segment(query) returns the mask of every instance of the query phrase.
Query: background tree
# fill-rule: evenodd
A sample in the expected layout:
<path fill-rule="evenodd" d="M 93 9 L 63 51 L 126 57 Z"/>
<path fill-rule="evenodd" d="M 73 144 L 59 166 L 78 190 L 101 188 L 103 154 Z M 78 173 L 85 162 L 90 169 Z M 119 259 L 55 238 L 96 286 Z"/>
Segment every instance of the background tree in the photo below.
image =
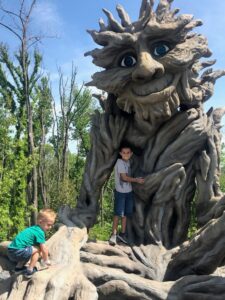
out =
<path fill-rule="evenodd" d="M 57 183 L 55 191 L 55 197 L 51 197 L 58 199 L 59 203 L 69 203 L 73 205 L 75 204 L 74 200 L 77 197 L 81 180 L 81 175 L 84 167 L 85 157 L 89 147 L 89 129 L 91 117 L 94 107 L 90 91 L 82 85 L 79 87 L 76 81 L 77 72 L 75 67 L 72 64 L 70 77 L 65 77 L 59 68 L 59 95 L 60 101 L 57 110 L 57 102 L 55 99 L 53 104 L 54 115 L 53 136 L 49 139 L 54 148 L 55 156 L 57 163 Z M 68 148 L 70 142 L 75 154 L 71 154 Z"/>
<path fill-rule="evenodd" d="M 26 200 L 27 174 L 28 175 L 32 168 L 32 162 L 29 158 L 25 156 L 25 152 L 23 150 L 26 146 L 26 140 L 22 139 L 18 140 L 15 136 L 14 130 L 16 122 L 16 117 L 12 114 L 10 105 L 4 100 L 7 98 L 0 97 L 0 117 L 1 121 L 0 130 L 0 204 L 1 202 L 0 211 L 1 216 L 0 221 L 1 232 L 0 230 L 0 240 L 9 239 L 13 235 L 23 228 L 28 221 L 28 208 Z"/>
<path fill-rule="evenodd" d="M 0 85 L 6 88 L 13 97 L 14 104 L 17 118 L 16 127 L 16 136 L 18 141 L 23 134 L 27 136 L 27 146 L 24 150 L 25 155 L 35 160 L 36 151 L 35 146 L 33 120 L 32 93 L 37 82 L 40 77 L 39 68 L 41 60 L 41 56 L 36 50 L 32 50 L 36 42 L 40 40 L 40 37 L 31 35 L 29 31 L 31 16 L 33 10 L 37 0 L 33 0 L 28 6 L 23 0 L 17 12 L 8 10 L 1 5 L 0 10 L 7 19 L 4 24 L 1 20 L 0 25 L 10 32 L 19 41 L 19 51 L 15 54 L 14 59 L 10 59 L 7 48 L 2 45 L 0 49 L 0 60 L 2 69 L 4 68 L 8 73 L 6 77 L 4 72 L 1 72 Z M 35 222 L 38 203 L 38 199 L 37 195 L 38 189 L 37 176 L 37 167 L 35 162 L 27 178 L 27 189 L 28 187 L 27 199 L 28 203 L 33 207 L 32 214 L 32 220 Z"/>
<path fill-rule="evenodd" d="M 3 236 L 9 238 L 25 225 L 30 223 L 29 215 L 32 214 L 32 222 L 34 222 L 37 209 L 46 206 L 51 206 L 58 210 L 59 205 L 63 203 L 69 203 L 74 206 L 79 192 L 86 156 L 90 146 L 89 135 L 91 120 L 91 115 L 96 107 L 89 90 L 77 84 L 77 69 L 72 64 L 70 76 L 65 77 L 60 67 L 58 84 L 59 98 L 53 96 L 49 78 L 43 76 L 40 72 L 42 57 L 35 47 L 42 37 L 32 34 L 31 18 L 37 1 L 21 1 L 18 9 L 9 10 L 1 5 L 0 10 L 3 17 L 0 23 L 17 41 L 18 49 L 12 56 L 13 50 L 1 43 L 0 52 L 0 87 L 2 114 L 1 130 L 2 134 L 2 150 L 0 159 L 2 163 L 1 174 L 2 200 L 4 197 L 5 209 L 5 215 L 8 219 L 3 231 Z M 107 224 L 105 214 L 102 209 L 101 219 L 101 228 L 96 228 L 95 235 L 102 231 L 103 224 Z M 102 207 L 108 207 L 105 199 L 110 199 L 111 196 L 102 196 Z M 18 172 L 18 178 L 9 182 L 7 178 Z M 25 212 L 21 215 L 16 203 Z M 69 151 L 69 143 L 72 148 L 74 153 Z M 12 222 L 12 218 L 17 219 L 17 224 Z M 13 229 L 8 225 L 11 221 Z M 6 154 L 7 150 L 11 155 Z"/>
<path fill-rule="evenodd" d="M 52 101 L 53 101 L 52 93 L 48 77 L 42 77 L 39 84 L 35 86 L 35 94 L 33 106 L 34 106 L 34 128 L 35 144 L 37 145 L 38 149 L 38 189 L 41 200 L 42 205 L 49 206 L 50 202 L 48 195 L 48 187 L 46 181 L 46 149 L 47 135 L 49 135 L 52 127 L 53 121 Z"/>

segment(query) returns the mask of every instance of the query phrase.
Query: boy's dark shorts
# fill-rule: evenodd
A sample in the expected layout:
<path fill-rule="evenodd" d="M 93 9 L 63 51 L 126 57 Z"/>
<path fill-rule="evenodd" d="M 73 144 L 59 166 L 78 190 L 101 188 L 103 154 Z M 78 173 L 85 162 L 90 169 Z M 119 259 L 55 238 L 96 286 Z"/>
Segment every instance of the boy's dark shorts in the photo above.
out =
<path fill-rule="evenodd" d="M 17 262 L 21 261 L 25 261 L 27 262 L 31 258 L 33 249 L 32 250 L 32 246 L 31 246 L 21 249 L 8 248 L 8 256 L 11 261 Z"/>
<path fill-rule="evenodd" d="M 123 193 L 119 192 L 115 190 L 114 193 L 115 197 L 114 204 L 114 215 L 123 217 L 124 216 L 131 216 L 133 213 L 133 205 L 134 207 L 133 198 L 133 192 Z"/>

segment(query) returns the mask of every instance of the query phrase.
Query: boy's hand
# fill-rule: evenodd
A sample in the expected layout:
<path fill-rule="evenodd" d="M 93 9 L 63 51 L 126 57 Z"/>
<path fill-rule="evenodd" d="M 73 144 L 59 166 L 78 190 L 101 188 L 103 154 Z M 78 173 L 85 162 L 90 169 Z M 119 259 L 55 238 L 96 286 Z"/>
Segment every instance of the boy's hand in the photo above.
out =
<path fill-rule="evenodd" d="M 136 178 L 136 182 L 140 184 L 143 184 L 144 182 L 144 178 Z"/>
<path fill-rule="evenodd" d="M 47 260 L 41 260 L 41 264 L 44 268 L 45 267 L 51 266 L 51 262 L 48 258 Z"/>
<path fill-rule="evenodd" d="M 45 264 L 49 266 L 52 264 L 50 260 L 49 259 L 45 261 Z"/>

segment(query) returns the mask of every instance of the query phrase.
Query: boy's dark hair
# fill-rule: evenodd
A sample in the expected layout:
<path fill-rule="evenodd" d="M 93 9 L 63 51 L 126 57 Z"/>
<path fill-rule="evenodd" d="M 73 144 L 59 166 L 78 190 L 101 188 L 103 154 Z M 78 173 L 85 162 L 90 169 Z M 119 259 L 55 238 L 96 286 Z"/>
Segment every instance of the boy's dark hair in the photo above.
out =
<path fill-rule="evenodd" d="M 120 153 L 122 149 L 127 148 L 128 148 L 133 152 L 131 144 L 125 141 L 124 141 L 120 144 L 119 151 Z"/>
<path fill-rule="evenodd" d="M 122 158 L 120 154 L 120 152 L 123 150 L 121 149 L 128 148 L 133 152 L 133 150 L 131 144 L 125 141 L 124 141 L 120 144 L 119 151 L 117 158 L 121 158 L 120 159 Z"/>
<path fill-rule="evenodd" d="M 129 148 L 135 155 L 140 156 L 142 155 L 143 149 L 142 149 L 138 147 L 133 145 L 125 140 L 120 144 L 119 151 L 120 153 L 122 149 L 125 148 Z M 121 158 L 120 156 L 119 154 L 119 158 Z"/>

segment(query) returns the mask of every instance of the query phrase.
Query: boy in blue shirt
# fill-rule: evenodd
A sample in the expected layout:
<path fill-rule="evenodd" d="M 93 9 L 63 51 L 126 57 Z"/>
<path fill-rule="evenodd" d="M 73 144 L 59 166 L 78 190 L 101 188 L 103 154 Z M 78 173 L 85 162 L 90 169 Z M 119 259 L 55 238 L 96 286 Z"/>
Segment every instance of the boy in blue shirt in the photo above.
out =
<path fill-rule="evenodd" d="M 56 213 L 51 209 L 46 208 L 41 210 L 38 214 L 37 219 L 37 225 L 32 226 L 25 229 L 18 234 L 11 243 L 8 247 L 8 255 L 9 259 L 17 263 L 15 269 L 15 273 L 24 273 L 25 277 L 29 278 L 38 270 L 35 266 L 40 256 L 41 256 L 45 264 L 48 266 L 51 264 L 48 257 L 48 250 L 45 244 L 45 232 L 51 229 L 55 221 Z M 25 264 L 29 261 L 28 267 L 25 267 Z"/>

